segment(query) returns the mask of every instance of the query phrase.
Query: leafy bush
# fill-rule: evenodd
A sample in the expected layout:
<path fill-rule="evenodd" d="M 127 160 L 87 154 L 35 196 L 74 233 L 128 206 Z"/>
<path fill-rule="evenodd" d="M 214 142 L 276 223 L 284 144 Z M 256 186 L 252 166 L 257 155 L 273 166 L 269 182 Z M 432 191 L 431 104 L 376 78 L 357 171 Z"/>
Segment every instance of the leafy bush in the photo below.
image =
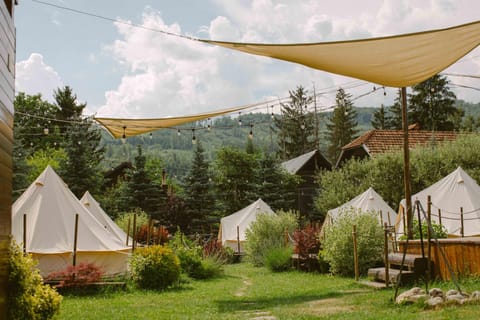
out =
<path fill-rule="evenodd" d="M 318 254 L 320 245 L 319 238 L 320 229 L 314 226 L 309 225 L 302 229 L 295 230 L 293 237 L 295 242 L 295 247 L 294 252 L 298 255 L 300 259 L 305 259 L 309 258 L 309 254 Z"/>
<path fill-rule="evenodd" d="M 219 242 L 216 238 L 209 241 L 204 245 L 203 250 L 203 256 L 206 257 L 214 257 L 219 260 L 223 264 L 229 263 L 233 263 L 234 261 L 234 250 L 231 248 L 227 246 L 223 247 L 220 241 Z"/>
<path fill-rule="evenodd" d="M 208 279 L 212 278 L 217 277 L 223 274 L 223 261 L 214 256 L 209 256 L 204 258 L 200 262 L 200 266 L 194 270 L 192 270 L 192 273 L 188 275 L 195 279 Z"/>
<path fill-rule="evenodd" d="M 369 187 L 373 187 L 392 208 L 397 208 L 400 201 L 404 196 L 404 187 L 400 180 L 390 177 L 403 177 L 403 152 L 399 151 L 378 155 L 371 159 L 360 160 L 352 159 L 343 164 L 338 170 L 322 171 L 316 176 L 319 184 L 319 195 L 315 200 L 315 207 L 318 212 L 325 213 L 330 209 L 335 208 L 363 192 Z M 420 191 L 447 175 L 460 166 L 477 181 L 480 181 L 480 147 L 480 136 L 476 135 L 458 136 L 456 141 L 437 144 L 433 149 L 431 145 L 413 149 L 411 153 L 410 163 L 412 194 Z"/>
<path fill-rule="evenodd" d="M 435 221 L 431 221 L 433 231 L 435 232 L 431 234 L 432 239 L 436 236 L 437 239 L 446 238 L 448 237 L 448 231 L 445 226 L 439 224 L 434 222 Z M 419 228 L 418 221 L 417 219 L 414 219 L 412 229 L 413 227 L 413 239 L 420 239 L 420 232 Z M 426 222 L 427 221 L 422 221 L 422 233 L 423 239 L 427 239 L 428 226 Z M 404 240 L 407 238 L 406 235 L 402 235 L 399 240 Z"/>
<path fill-rule="evenodd" d="M 156 245 L 151 247 L 139 248 L 135 251 L 130 260 L 130 266 L 133 280 L 140 288 L 155 289 L 162 289 L 172 285 L 179 279 L 180 273 L 180 263 L 178 258 L 171 249 L 166 246 Z"/>
<path fill-rule="evenodd" d="M 268 269 L 274 272 L 280 272 L 289 270 L 291 267 L 291 257 L 293 252 L 292 248 L 288 247 L 282 248 L 273 248 L 269 250 L 266 254 L 265 260 L 265 264 Z"/>
<path fill-rule="evenodd" d="M 102 278 L 104 274 L 100 267 L 92 263 L 81 263 L 77 266 L 69 265 L 65 270 L 51 273 L 46 277 L 46 281 L 59 281 L 58 287 L 79 287 L 87 285 L 91 283 L 99 282 Z"/>
<path fill-rule="evenodd" d="M 369 268 L 381 261 L 384 247 L 384 234 L 375 213 L 366 213 L 356 209 L 351 208 L 340 212 L 339 216 L 332 225 L 326 226 L 325 238 L 323 242 L 323 259 L 330 264 L 330 271 L 335 274 L 346 275 L 354 275 L 354 260 L 353 237 L 352 233 L 354 224 L 356 226 L 357 238 L 358 260 L 360 273 L 365 274 Z"/>
<path fill-rule="evenodd" d="M 279 215 L 271 215 L 261 214 L 257 217 L 256 221 L 252 222 L 246 233 L 246 240 L 245 251 L 249 260 L 256 266 L 260 266 L 264 265 L 266 256 L 269 251 L 275 248 L 281 248 L 286 246 L 285 232 L 291 233 L 297 228 L 297 218 L 295 214 L 291 212 L 279 212 Z"/>
<path fill-rule="evenodd" d="M 13 243 L 10 248 L 9 265 L 9 276 L 7 286 L 8 319 L 13 320 L 40 320 L 52 319 L 59 311 L 62 298 L 53 288 L 48 285 L 43 284 L 42 278 L 37 268 L 36 270 L 36 263 L 30 255 L 25 255 L 17 245 Z"/>
<path fill-rule="evenodd" d="M 132 235 L 133 225 L 133 218 L 135 213 L 137 214 L 136 223 L 136 227 L 138 228 L 143 225 L 148 225 L 149 219 L 149 218 L 148 214 L 143 211 L 142 210 L 137 208 L 133 212 L 129 212 L 121 214 L 115 221 L 116 224 L 125 232 L 129 231 L 130 235 Z M 130 219 L 130 230 L 128 230 L 129 221 Z"/>

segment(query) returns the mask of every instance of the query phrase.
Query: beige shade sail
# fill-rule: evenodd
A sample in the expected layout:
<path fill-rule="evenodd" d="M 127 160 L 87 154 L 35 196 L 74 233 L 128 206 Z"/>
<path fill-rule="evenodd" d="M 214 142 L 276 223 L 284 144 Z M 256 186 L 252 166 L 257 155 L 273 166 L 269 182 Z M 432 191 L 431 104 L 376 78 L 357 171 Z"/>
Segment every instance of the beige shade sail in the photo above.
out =
<path fill-rule="evenodd" d="M 169 128 L 192 122 L 210 118 L 243 110 L 252 108 L 266 104 L 279 101 L 278 99 L 276 100 L 266 101 L 237 107 L 209 112 L 177 117 L 169 117 L 145 119 L 131 119 L 109 118 L 95 117 L 94 119 L 99 123 L 115 138 L 122 138 L 123 136 L 128 137 L 138 135 L 165 128 Z"/>
<path fill-rule="evenodd" d="M 203 42 L 252 54 L 270 57 L 297 63 L 317 69 L 337 74 L 356 78 L 391 87 L 407 87 L 422 82 L 443 70 L 471 51 L 480 44 L 480 20 L 471 23 L 444 29 L 386 37 L 347 41 L 297 44 L 261 44 L 228 42 L 209 40 L 198 40 Z"/>

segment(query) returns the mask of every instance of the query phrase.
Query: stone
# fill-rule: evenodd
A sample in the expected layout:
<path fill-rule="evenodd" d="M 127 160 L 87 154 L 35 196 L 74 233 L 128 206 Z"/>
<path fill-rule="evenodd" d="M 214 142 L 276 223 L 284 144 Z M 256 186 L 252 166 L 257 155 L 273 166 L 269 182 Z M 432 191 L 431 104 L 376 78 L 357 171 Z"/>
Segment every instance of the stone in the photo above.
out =
<path fill-rule="evenodd" d="M 454 302 L 459 304 L 463 304 L 467 299 L 468 298 L 461 294 L 451 294 L 453 295 L 449 295 L 446 297 L 446 301 L 450 302 Z"/>
<path fill-rule="evenodd" d="M 475 292 L 474 290 L 470 296 L 470 299 L 475 300 L 480 300 L 480 291 L 476 290 Z"/>
<path fill-rule="evenodd" d="M 418 287 L 415 287 L 411 289 L 406 291 L 401 294 L 396 298 L 396 302 L 397 304 L 408 303 L 413 303 L 419 300 L 420 299 L 424 299 L 428 298 L 424 290 Z"/>
<path fill-rule="evenodd" d="M 443 297 L 443 291 L 441 289 L 437 288 L 433 288 L 429 290 L 429 296 L 433 298 L 436 297 Z"/>
<path fill-rule="evenodd" d="M 446 294 L 447 298 L 449 296 L 455 295 L 458 295 L 459 293 L 457 290 L 451 289 L 447 291 Z"/>
<path fill-rule="evenodd" d="M 439 305 L 443 304 L 444 300 L 442 296 L 437 296 L 429 299 L 425 302 L 426 304 L 427 305 L 431 307 L 435 307 Z"/>

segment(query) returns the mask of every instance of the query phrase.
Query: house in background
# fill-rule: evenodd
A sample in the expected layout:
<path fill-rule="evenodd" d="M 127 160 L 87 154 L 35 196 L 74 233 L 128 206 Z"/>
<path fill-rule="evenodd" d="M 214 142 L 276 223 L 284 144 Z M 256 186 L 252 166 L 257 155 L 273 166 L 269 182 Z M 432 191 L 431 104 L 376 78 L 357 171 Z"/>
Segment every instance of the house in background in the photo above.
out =
<path fill-rule="evenodd" d="M 404 132 L 401 130 L 378 130 L 374 129 L 366 132 L 362 135 L 343 147 L 335 167 L 341 167 L 342 163 L 352 158 L 363 159 L 373 157 L 376 155 L 391 151 L 397 151 L 403 149 L 403 136 Z M 408 141 L 410 148 L 433 145 L 446 141 L 451 141 L 455 140 L 459 133 L 448 131 L 433 131 L 415 130 L 415 129 L 409 131 Z"/>
<path fill-rule="evenodd" d="M 319 150 L 314 150 L 282 163 L 281 166 L 288 172 L 301 177 L 301 182 L 297 189 L 297 196 L 296 207 L 302 216 L 307 216 L 312 212 L 314 200 L 314 196 L 316 195 L 315 173 L 320 169 L 331 170 L 332 167 L 329 161 L 321 154 Z"/>

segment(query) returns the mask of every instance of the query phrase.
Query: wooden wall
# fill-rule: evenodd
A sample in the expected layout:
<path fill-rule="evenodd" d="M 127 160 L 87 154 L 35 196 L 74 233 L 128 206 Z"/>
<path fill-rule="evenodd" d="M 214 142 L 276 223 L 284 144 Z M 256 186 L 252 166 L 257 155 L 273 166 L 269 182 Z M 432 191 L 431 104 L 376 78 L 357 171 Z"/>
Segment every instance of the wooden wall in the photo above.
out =
<path fill-rule="evenodd" d="M 438 239 L 439 243 L 452 270 L 457 277 L 474 276 L 480 276 L 480 237 L 466 237 L 464 238 L 458 238 Z M 438 247 L 432 239 L 432 259 L 435 265 L 434 270 L 436 277 L 445 280 L 450 280 L 451 278 L 447 265 Z M 421 254 L 421 244 L 420 240 L 410 240 L 408 244 L 407 253 Z M 406 241 L 400 241 L 400 252 L 403 252 L 403 245 Z M 425 255 L 427 255 L 427 241 L 424 241 Z"/>
<path fill-rule="evenodd" d="M 13 111 L 14 89 L 15 65 L 15 32 L 13 20 L 14 0 L 5 0 L 0 3 L 0 319 L 6 319 L 6 282 L 8 274 L 8 251 L 11 229 L 12 181 L 12 161 L 13 139 Z"/>

